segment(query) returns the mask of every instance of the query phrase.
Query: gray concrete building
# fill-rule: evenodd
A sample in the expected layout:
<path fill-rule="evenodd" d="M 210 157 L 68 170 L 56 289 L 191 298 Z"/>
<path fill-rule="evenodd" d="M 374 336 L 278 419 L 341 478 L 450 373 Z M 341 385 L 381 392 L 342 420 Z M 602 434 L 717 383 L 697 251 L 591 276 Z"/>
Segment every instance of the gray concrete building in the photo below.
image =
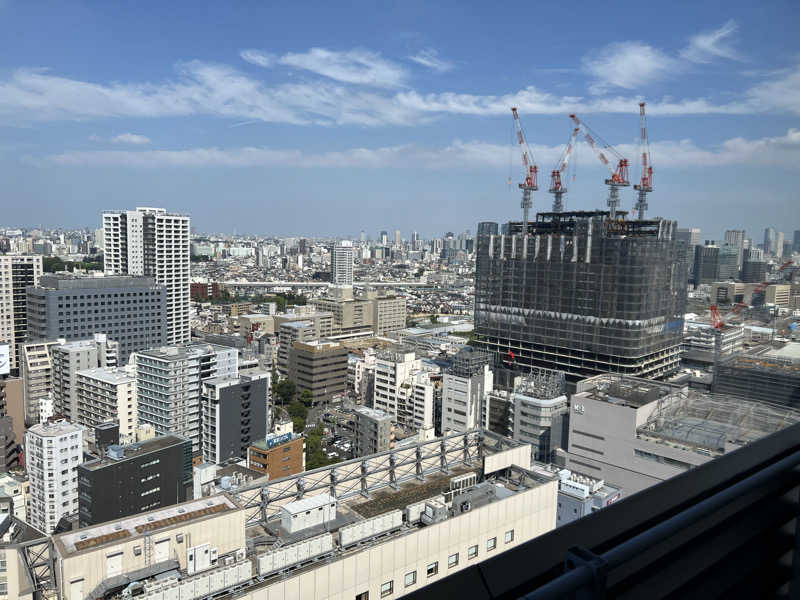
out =
<path fill-rule="evenodd" d="M 337 396 L 341 396 L 345 393 L 348 363 L 348 349 L 336 342 L 321 342 L 317 341 L 305 342 L 296 341 L 292 345 L 289 354 L 288 378 L 296 384 L 298 393 L 310 391 L 314 403 L 326 402 Z"/>
<path fill-rule="evenodd" d="M 28 337 L 26 294 L 27 287 L 37 285 L 43 271 L 41 256 L 25 255 L 12 255 L 2 254 L 0 258 L 0 314 L 0 346 L 8 345 L 8 364 L 0 364 L 0 374 L 9 373 L 15 376 L 21 373 L 21 346 Z"/>
<path fill-rule="evenodd" d="M 102 333 L 119 343 L 119 364 L 126 363 L 131 353 L 165 344 L 167 340 L 167 294 L 165 285 L 157 285 L 151 277 L 114 276 L 100 277 L 77 277 L 69 275 L 46 275 L 41 277 L 38 287 L 29 287 L 27 291 L 27 301 L 29 317 L 29 340 L 36 340 L 63 338 L 68 341 L 88 339 L 95 333 Z"/>
<path fill-rule="evenodd" d="M 358 457 L 385 451 L 390 449 L 394 446 L 393 425 L 393 416 L 383 410 L 364 407 L 357 407 L 355 411 L 354 456 Z"/>

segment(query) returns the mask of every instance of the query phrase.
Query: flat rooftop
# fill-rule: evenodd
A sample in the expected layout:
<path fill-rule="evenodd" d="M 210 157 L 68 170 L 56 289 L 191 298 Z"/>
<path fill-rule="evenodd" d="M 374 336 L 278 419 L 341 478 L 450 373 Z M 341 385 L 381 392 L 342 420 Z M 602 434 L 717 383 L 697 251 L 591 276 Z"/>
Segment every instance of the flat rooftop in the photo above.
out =
<path fill-rule="evenodd" d="M 94 460 L 85 462 L 78 468 L 94 471 L 116 464 L 158 451 L 184 442 L 187 439 L 174 434 L 167 434 L 133 444 L 127 445 L 122 447 L 124 453 L 122 458 L 115 459 L 105 455 Z"/>
<path fill-rule="evenodd" d="M 187 358 L 191 358 L 205 354 L 222 351 L 229 352 L 236 348 L 205 342 L 207 343 L 192 343 L 183 345 L 167 346 L 137 352 L 138 355 L 150 357 L 165 360 L 183 360 Z"/>
<path fill-rule="evenodd" d="M 125 370 L 118 368 L 95 367 L 94 368 L 78 371 L 77 374 L 95 379 L 115 385 L 126 383 L 130 383 L 135 381 L 135 376 L 126 372 Z"/>
<path fill-rule="evenodd" d="M 53 542 L 62 557 L 110 545 L 116 545 L 120 540 L 138 538 L 158 530 L 171 528 L 180 523 L 197 521 L 210 518 L 217 514 L 242 509 L 227 493 L 215 496 L 199 499 L 82 529 L 53 536 Z"/>
<path fill-rule="evenodd" d="M 788 342 L 781 348 L 777 349 L 773 349 L 765 353 L 764 356 L 772 357 L 791 360 L 793 362 L 800 362 L 800 343 L 796 342 Z"/>
<path fill-rule="evenodd" d="M 676 385 L 653 381 L 641 378 L 608 374 L 595 376 L 586 380 L 579 382 L 579 390 L 581 385 L 591 385 L 590 389 L 586 390 L 590 398 L 633 408 L 639 408 L 657 400 L 681 392 L 681 387 Z"/>

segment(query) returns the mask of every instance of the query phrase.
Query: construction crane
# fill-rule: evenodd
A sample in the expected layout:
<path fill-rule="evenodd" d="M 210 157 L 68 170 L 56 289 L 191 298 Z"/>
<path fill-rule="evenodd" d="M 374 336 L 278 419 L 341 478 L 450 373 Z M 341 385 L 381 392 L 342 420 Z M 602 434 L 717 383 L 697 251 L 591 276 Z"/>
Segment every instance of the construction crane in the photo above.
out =
<path fill-rule="evenodd" d="M 568 192 L 562 180 L 562 176 L 566 171 L 569 162 L 572 155 L 577 136 L 580 131 L 580 127 L 574 127 L 568 143 L 563 152 L 555 168 L 551 173 L 551 180 L 550 187 L 548 191 L 554 195 L 552 212 L 562 212 L 564 208 L 563 201 L 563 194 Z"/>
<path fill-rule="evenodd" d="M 715 338 L 714 354 L 713 383 L 715 386 L 717 378 L 717 373 L 722 347 L 722 334 L 725 327 L 729 324 L 729 320 L 739 314 L 743 308 L 748 307 L 742 301 L 734 304 L 729 312 L 724 317 L 720 315 L 718 305 L 713 303 L 710 307 L 711 317 L 711 324 L 714 330 Z M 763 293 L 770 284 L 770 281 L 762 281 L 751 291 L 751 298 L 756 295 Z M 781 272 L 794 262 L 791 260 L 787 260 L 776 270 L 776 274 Z"/>
<path fill-rule="evenodd" d="M 538 168 L 535 163 L 533 155 L 529 147 L 522 128 L 516 106 L 511 108 L 516 129 L 518 142 L 522 152 L 522 159 L 525 170 L 525 178 L 523 183 L 520 183 L 518 187 L 522 190 L 522 196 L 521 207 L 523 210 L 523 232 L 526 236 L 528 232 L 529 212 L 532 207 L 532 192 L 538 190 L 538 182 L 537 180 Z"/>
<path fill-rule="evenodd" d="M 611 220 L 616 220 L 616 211 L 620 203 L 619 196 L 619 188 L 629 186 L 630 184 L 628 176 L 629 163 L 628 159 L 624 158 L 613 146 L 606 142 L 577 117 L 574 113 L 569 116 L 579 128 L 583 131 L 585 139 L 600 159 L 609 169 L 612 176 L 604 181 L 609 187 L 609 194 L 608 203 Z M 597 145 L 597 141 L 603 145 L 604 149 L 609 151 L 617 161 L 616 169 L 613 167 L 603 151 Z"/>
<path fill-rule="evenodd" d="M 641 137 L 640 144 L 641 166 L 641 175 L 640 182 L 634 185 L 634 190 L 638 191 L 638 196 L 634 211 L 638 212 L 638 219 L 643 221 L 646 209 L 648 208 L 647 198 L 647 194 L 653 191 L 653 170 L 650 158 L 649 143 L 647 135 L 645 109 L 645 102 L 639 102 L 640 114 Z"/>

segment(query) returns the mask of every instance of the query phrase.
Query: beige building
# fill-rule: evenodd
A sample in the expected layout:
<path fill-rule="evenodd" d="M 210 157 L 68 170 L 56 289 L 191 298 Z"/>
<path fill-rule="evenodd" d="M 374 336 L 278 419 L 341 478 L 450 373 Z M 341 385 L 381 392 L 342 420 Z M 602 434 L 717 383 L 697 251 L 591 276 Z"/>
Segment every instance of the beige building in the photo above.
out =
<path fill-rule="evenodd" d="M 733 303 L 742 302 L 747 305 L 752 305 L 753 299 L 753 293 L 761 283 L 715 282 L 712 286 L 712 290 L 711 297 L 713 302 L 735 304 Z M 764 291 L 764 303 L 787 308 L 790 306 L 791 293 L 791 284 L 769 284 Z"/>
<path fill-rule="evenodd" d="M 66 341 L 62 339 L 61 340 L 32 342 L 23 345 L 20 353 L 21 367 L 21 373 L 24 383 L 23 393 L 25 412 L 25 421 L 28 426 L 39 422 L 40 404 L 44 399 L 52 398 L 53 388 L 53 370 L 52 349 Z"/>
<path fill-rule="evenodd" d="M 76 375 L 76 388 L 77 422 L 90 428 L 106 422 L 117 422 L 119 426 L 120 443 L 136 443 L 137 413 L 136 380 L 134 373 L 115 367 L 99 367 L 78 371 Z"/>

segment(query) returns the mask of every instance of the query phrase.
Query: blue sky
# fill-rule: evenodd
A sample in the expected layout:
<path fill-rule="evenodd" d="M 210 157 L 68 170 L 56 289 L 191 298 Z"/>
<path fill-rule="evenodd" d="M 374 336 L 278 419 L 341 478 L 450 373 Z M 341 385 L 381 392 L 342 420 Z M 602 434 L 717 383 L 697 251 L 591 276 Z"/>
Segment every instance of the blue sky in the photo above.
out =
<path fill-rule="evenodd" d="M 510 106 L 517 105 L 541 175 L 534 209 L 550 208 L 547 178 L 569 136 L 573 111 L 632 161 L 631 179 L 638 178 L 638 100 L 646 100 L 655 185 L 649 213 L 678 219 L 681 226 L 700 226 L 704 237 L 718 238 L 726 228 L 744 228 L 758 240 L 767 224 L 788 232 L 800 228 L 798 177 L 800 163 L 800 8 L 796 2 L 573 3 L 568 10 L 556 3 L 340 2 L 336 3 L 192 2 L 0 2 L 0 193 L 3 225 L 95 226 L 103 209 L 155 205 L 191 214 L 197 230 L 286 235 L 356 235 L 362 228 L 373 236 L 381 229 L 437 234 L 475 228 L 477 221 L 519 218 L 517 183 L 523 171 L 518 149 L 513 144 Z M 605 207 L 605 170 L 587 146 L 579 144 L 566 202 L 568 210 Z M 624 191 L 622 209 L 632 208 L 634 190 Z"/>

